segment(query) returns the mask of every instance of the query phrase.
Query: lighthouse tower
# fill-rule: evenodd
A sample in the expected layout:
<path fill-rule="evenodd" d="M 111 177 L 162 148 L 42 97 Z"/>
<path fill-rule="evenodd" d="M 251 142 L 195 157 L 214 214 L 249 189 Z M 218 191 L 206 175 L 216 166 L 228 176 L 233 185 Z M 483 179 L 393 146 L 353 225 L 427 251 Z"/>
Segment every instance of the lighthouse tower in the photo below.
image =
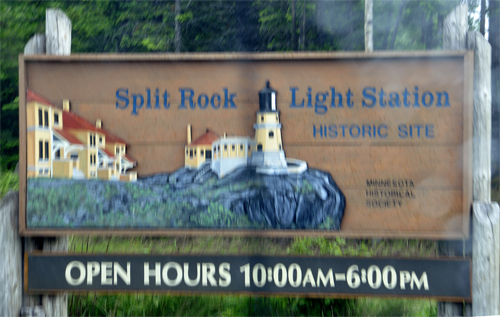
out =
<path fill-rule="evenodd" d="M 272 89 L 267 81 L 264 89 L 259 92 L 259 110 L 256 115 L 256 123 L 254 124 L 255 134 L 255 147 L 252 152 L 251 161 L 251 165 L 257 166 L 260 171 L 271 174 L 278 174 L 287 173 L 287 165 L 282 143 L 281 130 L 281 125 L 279 119 L 279 113 L 276 108 L 276 91 Z"/>

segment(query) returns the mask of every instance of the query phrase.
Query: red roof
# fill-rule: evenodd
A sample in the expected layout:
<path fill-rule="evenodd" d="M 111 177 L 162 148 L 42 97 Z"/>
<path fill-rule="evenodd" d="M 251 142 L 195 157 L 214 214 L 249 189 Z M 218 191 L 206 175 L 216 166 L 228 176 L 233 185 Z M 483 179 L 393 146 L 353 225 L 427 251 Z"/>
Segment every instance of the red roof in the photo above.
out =
<path fill-rule="evenodd" d="M 58 134 L 69 142 L 73 144 L 83 144 L 77 138 L 67 131 L 56 129 L 54 129 L 54 132 Z"/>
<path fill-rule="evenodd" d="M 126 160 L 127 158 L 127 160 L 135 165 L 137 162 L 133 157 L 128 154 L 123 155 L 123 156 Z"/>
<path fill-rule="evenodd" d="M 71 129 L 78 130 L 87 130 L 101 133 L 105 135 L 108 142 L 126 144 L 126 142 L 121 139 L 102 129 L 98 128 L 84 119 L 77 115 L 68 111 L 63 111 L 63 130 L 67 130 Z M 50 106 L 57 108 L 52 102 L 28 88 L 27 91 L 27 101 L 37 101 Z M 70 141 L 69 139 L 66 140 Z"/>
<path fill-rule="evenodd" d="M 208 131 L 188 145 L 190 146 L 193 145 L 212 145 L 213 142 L 219 139 L 219 136 L 215 133 L 208 129 L 206 130 Z"/>
<path fill-rule="evenodd" d="M 104 148 L 100 148 L 98 149 L 102 151 L 110 158 L 115 158 L 114 153 L 113 153 L 110 151 Z"/>
<path fill-rule="evenodd" d="M 126 142 L 106 131 L 102 129 L 96 127 L 92 124 L 75 114 L 64 110 L 63 115 L 63 129 L 66 130 L 72 129 L 77 130 L 87 130 L 96 132 L 104 134 L 107 142 L 116 143 L 126 144 Z"/>
<path fill-rule="evenodd" d="M 26 97 L 26 102 L 36 101 L 52 107 L 56 107 L 57 108 L 52 102 L 45 98 L 39 95 L 30 89 L 28 87 Z"/>

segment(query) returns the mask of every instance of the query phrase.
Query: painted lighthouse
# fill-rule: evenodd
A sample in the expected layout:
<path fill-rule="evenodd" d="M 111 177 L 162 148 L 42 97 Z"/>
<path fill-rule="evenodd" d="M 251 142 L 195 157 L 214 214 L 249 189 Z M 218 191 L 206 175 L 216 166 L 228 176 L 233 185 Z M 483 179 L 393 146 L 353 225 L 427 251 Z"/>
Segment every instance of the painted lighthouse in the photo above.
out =
<path fill-rule="evenodd" d="M 209 129 L 205 133 L 195 140 L 191 141 L 191 128 L 189 124 L 187 131 L 188 139 L 185 148 L 185 167 L 192 169 L 210 169 L 221 178 L 242 166 L 250 166 L 255 167 L 258 173 L 273 175 L 279 175 L 301 173 L 307 170 L 307 163 L 298 159 L 286 159 L 281 136 L 281 125 L 277 108 L 276 91 L 271 88 L 268 80 L 265 88 L 259 92 L 259 110 L 256 114 L 256 123 L 254 124 L 255 138 L 240 136 L 219 136 Z"/>

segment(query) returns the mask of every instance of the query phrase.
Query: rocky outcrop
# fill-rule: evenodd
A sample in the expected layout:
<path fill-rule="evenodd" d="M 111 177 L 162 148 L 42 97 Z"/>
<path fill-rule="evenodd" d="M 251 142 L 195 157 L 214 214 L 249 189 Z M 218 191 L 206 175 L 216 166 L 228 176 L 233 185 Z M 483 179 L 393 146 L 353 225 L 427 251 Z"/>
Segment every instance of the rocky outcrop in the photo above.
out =
<path fill-rule="evenodd" d="M 243 167 L 220 179 L 208 167 L 195 170 L 182 168 L 171 174 L 163 174 L 142 178 L 133 183 L 112 182 L 95 180 L 29 179 L 28 186 L 28 205 L 27 212 L 28 224 L 35 227 L 67 226 L 74 227 L 108 227 L 207 228 L 248 229 L 254 228 L 339 230 L 345 207 L 345 198 L 329 173 L 310 169 L 301 174 L 275 175 L 258 174 L 253 167 Z M 46 209 L 52 210 L 56 214 L 48 216 Z"/>

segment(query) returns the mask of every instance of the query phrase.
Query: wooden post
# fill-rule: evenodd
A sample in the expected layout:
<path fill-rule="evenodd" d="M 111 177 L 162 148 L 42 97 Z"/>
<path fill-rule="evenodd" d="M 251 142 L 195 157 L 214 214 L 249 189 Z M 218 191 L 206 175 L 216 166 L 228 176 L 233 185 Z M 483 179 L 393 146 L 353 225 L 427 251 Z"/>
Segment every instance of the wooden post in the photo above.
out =
<path fill-rule="evenodd" d="M 34 36 L 30 38 L 24 49 L 24 54 L 26 55 L 45 54 L 46 48 L 46 39 L 45 34 L 35 34 Z"/>
<path fill-rule="evenodd" d="M 474 85 L 473 102 L 474 112 L 473 125 L 473 201 L 491 202 L 491 46 L 479 32 L 469 32 L 467 35 L 467 49 L 474 52 Z"/>
<path fill-rule="evenodd" d="M 365 0 L 365 22 L 364 26 L 365 38 L 365 52 L 373 52 L 373 0 Z"/>
<path fill-rule="evenodd" d="M 32 37 L 28 42 L 25 48 L 25 54 L 70 55 L 71 49 L 71 22 L 67 16 L 59 9 L 46 9 L 46 29 L 45 36 L 38 34 Z M 23 295 L 23 307 L 21 313 L 22 316 L 39 316 L 43 312 L 45 316 L 67 316 L 67 293 L 60 295 L 45 295 L 41 296 Z M 62 237 L 52 238 L 28 238 L 24 239 L 24 248 L 26 252 L 37 250 L 44 252 L 68 252 L 68 237 Z M 45 42 L 45 48 L 40 44 Z"/>
<path fill-rule="evenodd" d="M 64 12 L 59 9 L 46 9 L 46 25 L 45 29 L 46 41 L 46 55 L 71 55 L 71 22 Z"/>
<path fill-rule="evenodd" d="M 460 4 L 445 18 L 443 28 L 443 48 L 447 50 L 474 50 L 474 87 L 473 106 L 474 110 L 473 129 L 473 200 L 490 204 L 491 176 L 491 91 L 489 66 L 491 62 L 489 55 L 491 51 L 483 37 L 478 33 L 472 32 L 468 34 L 468 7 L 464 4 Z M 476 234 L 482 234 L 477 232 L 473 228 L 470 239 L 466 241 L 444 241 L 439 244 L 440 255 L 453 256 L 473 256 L 484 253 L 482 249 L 474 249 L 482 246 L 478 244 L 472 244 Z M 438 316 L 454 316 L 461 315 L 468 316 L 473 314 L 473 306 L 469 304 L 460 304 L 444 302 L 438 302 Z M 472 216 L 472 223 L 478 222 L 476 211 Z M 473 261 L 473 279 L 476 275 L 477 263 L 475 266 Z M 481 295 L 475 294 L 473 289 L 473 299 Z M 473 285 L 478 282 L 473 280 Z"/>
<path fill-rule="evenodd" d="M 463 4 L 457 7 L 445 18 L 443 30 L 443 48 L 451 50 L 462 50 L 467 49 L 474 52 L 473 131 L 473 195 L 474 205 L 472 219 L 471 239 L 462 242 L 462 255 L 466 255 L 467 245 L 472 243 L 472 265 L 473 271 L 472 292 L 473 306 L 440 302 L 438 312 L 439 316 L 460 315 L 494 315 L 499 313 L 498 301 L 500 294 L 499 279 L 500 245 L 498 240 L 500 236 L 499 224 L 500 212 L 497 204 L 490 204 L 491 196 L 491 47 L 479 32 L 467 32 L 467 6 Z M 440 254 L 449 256 L 458 255 L 460 242 L 454 241 L 440 242 Z"/>
<path fill-rule="evenodd" d="M 473 270 L 472 287 L 473 297 L 472 312 L 474 316 L 490 316 L 499 314 L 499 306 L 500 286 L 498 281 L 500 280 L 500 251 L 499 247 L 500 227 L 500 211 L 497 203 L 478 202 L 474 202 L 473 207 L 473 255 L 472 262 Z"/>
<path fill-rule="evenodd" d="M 460 4 L 451 12 L 448 15 L 445 19 L 443 25 L 443 49 L 448 50 L 466 50 L 466 35 L 468 28 L 468 8 L 466 4 Z"/>
<path fill-rule="evenodd" d="M 0 295 L 0 316 L 18 316 L 22 305 L 22 291 L 23 287 L 22 280 L 22 248 L 21 241 L 19 237 L 18 223 L 18 207 L 19 197 L 18 192 L 9 192 L 0 202 Z"/>

